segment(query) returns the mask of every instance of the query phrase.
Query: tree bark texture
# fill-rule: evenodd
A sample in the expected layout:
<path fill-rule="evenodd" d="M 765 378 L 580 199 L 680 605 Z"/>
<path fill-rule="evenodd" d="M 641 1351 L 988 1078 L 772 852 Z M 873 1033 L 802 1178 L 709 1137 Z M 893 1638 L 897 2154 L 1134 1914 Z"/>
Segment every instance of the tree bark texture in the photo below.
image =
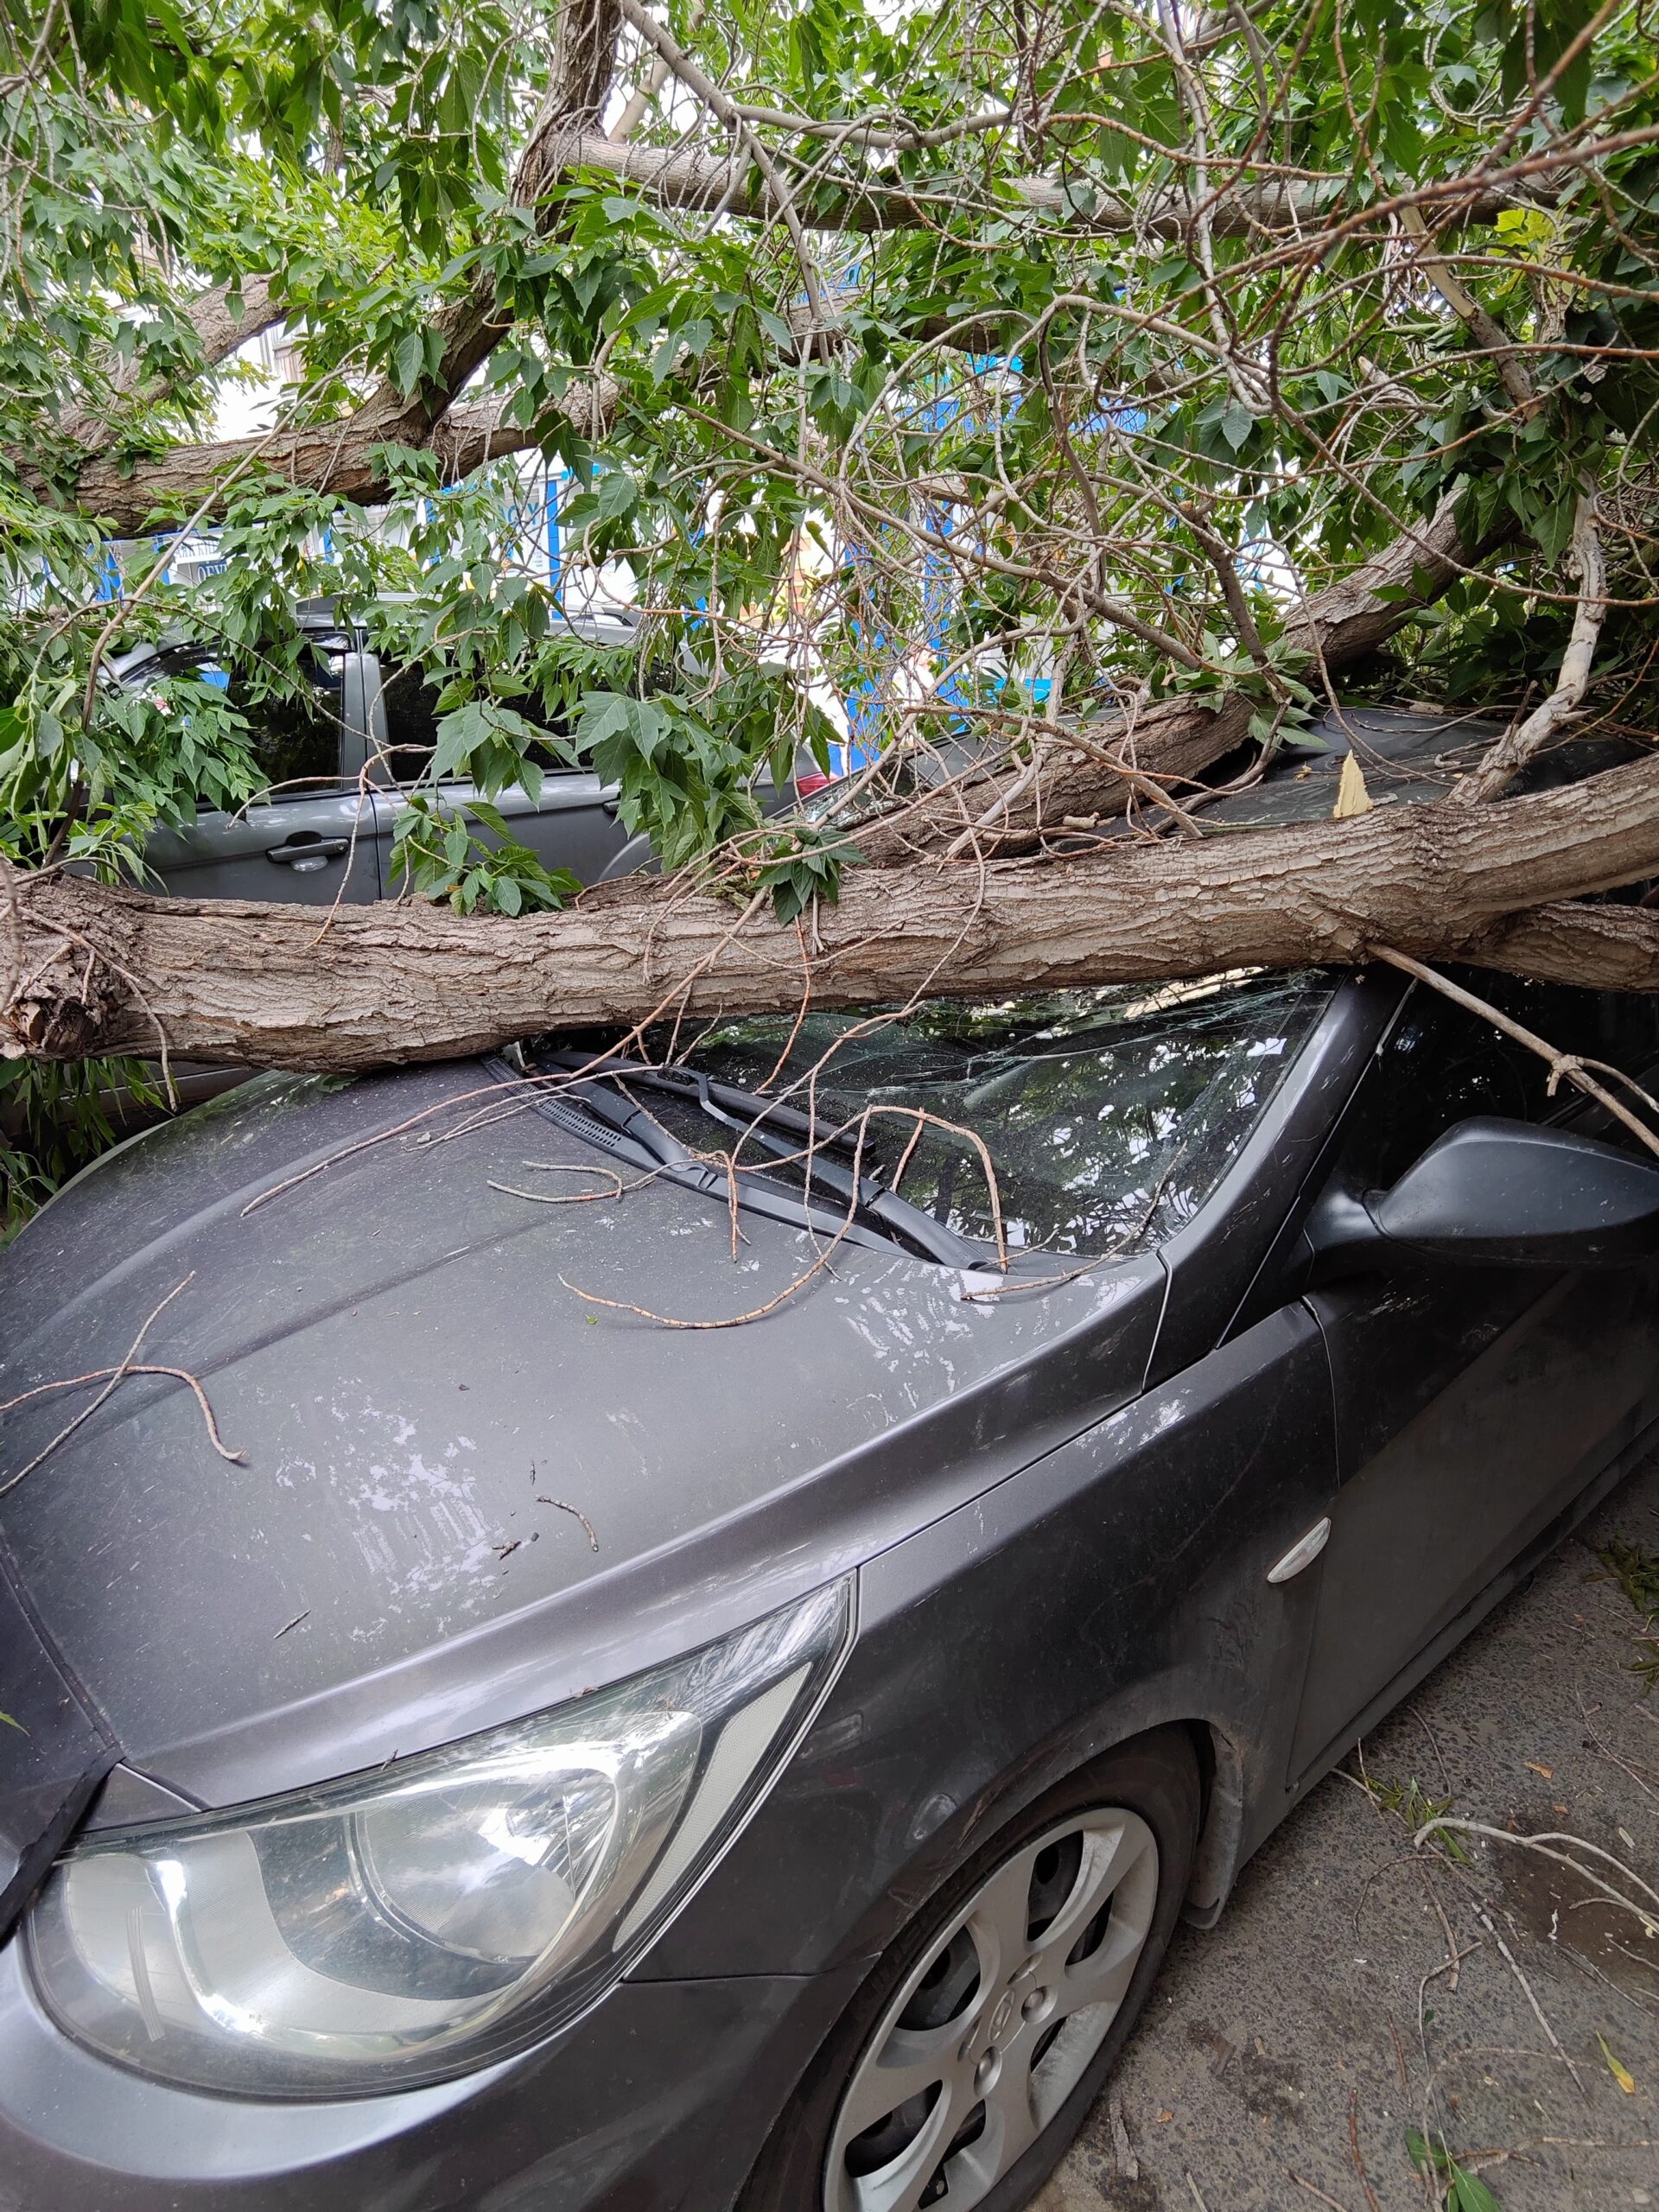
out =
<path fill-rule="evenodd" d="M 355 504 L 372 504 L 387 498 L 385 483 L 373 465 L 373 448 L 385 443 L 432 450 L 439 461 L 442 482 L 454 484 L 488 461 L 537 445 L 541 429 L 502 423 L 498 410 L 486 406 L 437 409 L 429 397 L 405 399 L 387 385 L 350 416 L 327 423 L 207 444 L 178 444 L 156 458 L 126 465 L 96 455 L 81 468 L 76 482 L 76 503 L 118 536 L 138 535 L 156 520 L 193 512 L 216 488 L 254 465 L 298 486 L 322 491 Z M 602 436 L 616 405 L 616 380 L 603 375 L 574 380 L 556 406 L 585 437 Z M 487 341 L 462 351 L 455 365 L 459 382 L 486 358 L 502 330 L 493 323 L 483 333 Z"/>
<path fill-rule="evenodd" d="M 1200 839 L 1132 842 L 1071 859 L 848 870 L 839 903 L 797 929 L 670 881 L 631 879 L 556 914 L 506 921 L 409 903 L 344 909 L 321 925 L 315 909 L 154 898 L 60 874 L 6 874 L 11 980 L 0 1015 L 0 1049 L 50 1058 L 156 1049 L 256 1066 L 345 1069 L 461 1056 L 544 1029 L 791 1010 L 809 989 L 816 1006 L 858 1007 L 907 999 L 1198 976 L 1237 967 L 1361 962 L 1373 945 L 1560 975 L 1564 980 L 1655 987 L 1654 917 L 1549 911 L 1548 905 L 1659 874 L 1659 759 L 1605 772 L 1581 785 L 1477 809 L 1437 802 L 1377 809 L 1355 820 Z"/>

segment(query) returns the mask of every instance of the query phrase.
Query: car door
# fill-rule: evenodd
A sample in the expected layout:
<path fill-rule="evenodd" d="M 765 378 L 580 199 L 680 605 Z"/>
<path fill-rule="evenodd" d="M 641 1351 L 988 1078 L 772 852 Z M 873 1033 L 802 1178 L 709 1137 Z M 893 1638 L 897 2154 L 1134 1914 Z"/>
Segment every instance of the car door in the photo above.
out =
<path fill-rule="evenodd" d="M 232 814 L 203 809 L 187 828 L 156 830 L 146 846 L 147 863 L 168 891 L 180 896 L 280 901 L 327 906 L 340 900 L 367 904 L 378 895 L 372 801 L 343 769 L 349 734 L 360 721 L 365 707 L 362 661 L 348 637 L 330 633 L 308 643 L 305 663 L 311 694 L 300 699 L 256 699 L 244 680 L 229 677 L 201 648 L 181 648 L 156 658 L 131 679 L 162 694 L 169 673 L 184 672 L 222 683 L 249 723 L 256 753 L 271 785 L 271 797 Z"/>
<path fill-rule="evenodd" d="M 568 869 L 584 883 L 594 883 L 612 871 L 631 841 L 617 817 L 614 792 L 591 772 L 548 766 L 540 793 L 535 799 L 522 789 L 509 789 L 489 802 L 505 818 L 512 836 L 531 850 L 548 869 Z M 398 792 L 424 776 L 436 744 L 437 690 L 413 664 L 402 666 L 366 655 L 374 700 L 370 728 L 381 767 L 374 804 L 376 841 L 383 894 L 391 895 L 398 888 L 391 875 L 392 841 L 398 818 L 408 804 Z M 461 810 L 478 795 L 475 785 L 467 779 L 448 779 L 439 786 L 445 804 Z"/>
<path fill-rule="evenodd" d="M 1554 1274 L 1529 1268 L 1444 1263 L 1397 1256 L 1307 1294 L 1329 1350 L 1338 1414 L 1339 1476 L 1291 1761 L 1292 1783 L 1322 1764 L 1478 1616 L 1483 1592 L 1659 1413 L 1659 1268 Z M 1542 1060 L 1442 995 L 1419 988 L 1382 1046 L 1339 1139 L 1325 1188 L 1337 1193 L 1389 1187 L 1443 1130 L 1478 1113 L 1585 1124 L 1586 1116 L 1548 1097 Z M 1659 1054 L 1659 1011 L 1645 998 L 1593 995 L 1486 977 L 1471 982 L 1556 1045 L 1639 1072 Z"/>

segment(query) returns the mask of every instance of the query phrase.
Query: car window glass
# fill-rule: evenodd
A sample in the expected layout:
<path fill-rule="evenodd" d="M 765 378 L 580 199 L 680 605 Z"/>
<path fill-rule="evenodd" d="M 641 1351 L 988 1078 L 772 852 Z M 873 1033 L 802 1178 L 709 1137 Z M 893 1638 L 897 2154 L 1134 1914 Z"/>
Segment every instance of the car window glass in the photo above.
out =
<path fill-rule="evenodd" d="M 412 784 L 428 774 L 437 741 L 441 685 L 429 681 L 418 664 L 397 664 L 383 658 L 381 702 L 385 720 L 384 742 L 389 749 L 391 774 L 400 784 Z M 538 727 L 547 728 L 553 726 L 538 698 L 528 697 L 511 701 L 512 709 Z M 537 745 L 531 753 L 548 773 L 569 766 L 547 747 Z"/>
<path fill-rule="evenodd" d="M 162 692 L 168 675 L 187 675 L 225 690 L 228 703 L 245 719 L 254 754 L 273 794 L 284 798 L 302 797 L 336 787 L 340 781 L 345 652 L 318 645 L 306 648 L 299 667 L 306 686 L 298 695 L 278 692 L 257 671 L 227 671 L 219 662 L 194 649 L 168 652 L 148 664 L 133 680 L 148 691 Z"/>
<path fill-rule="evenodd" d="M 1484 1114 L 1536 1121 L 1559 1118 L 1582 1108 L 1579 1094 L 1566 1086 L 1548 1096 L 1549 1067 L 1537 1054 L 1436 992 L 1420 987 L 1408 1001 L 1381 1053 L 1356 1165 L 1370 1185 L 1388 1188 L 1445 1131 L 1460 1120 Z M 1565 1053 L 1600 1060 L 1638 1078 L 1659 1062 L 1659 1000 L 1652 994 L 1592 992 L 1481 971 L 1450 969 L 1452 977 Z"/>
<path fill-rule="evenodd" d="M 416 781 L 427 772 L 436 741 L 438 687 L 428 682 L 418 664 L 397 664 L 382 658 L 382 686 L 379 697 L 384 721 L 382 741 L 388 749 L 390 771 L 401 784 Z"/>
<path fill-rule="evenodd" d="M 868 1122 L 862 1166 L 961 1236 L 990 1243 L 996 1234 L 990 1192 L 975 1136 L 988 1149 L 1009 1247 L 1077 1255 L 1140 1247 L 1173 1234 L 1215 1186 L 1332 998 L 1334 979 L 1317 972 L 1148 991 L 1138 986 L 974 1003 L 938 1002 L 890 1019 L 811 1013 L 794 1029 L 786 1017 L 727 1024 L 700 1040 L 690 1064 L 726 1084 L 785 1095 L 832 1127 L 855 1119 L 867 1106 L 899 1109 Z"/>

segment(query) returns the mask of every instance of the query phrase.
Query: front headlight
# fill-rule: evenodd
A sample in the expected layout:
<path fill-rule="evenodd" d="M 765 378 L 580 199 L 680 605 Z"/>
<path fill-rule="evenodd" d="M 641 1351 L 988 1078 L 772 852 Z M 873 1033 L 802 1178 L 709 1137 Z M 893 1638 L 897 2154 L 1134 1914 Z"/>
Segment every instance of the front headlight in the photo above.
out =
<path fill-rule="evenodd" d="M 780 1768 L 819 1703 L 849 1641 L 851 1586 L 842 1582 L 687 1658 L 556 1709 L 373 1773 L 225 1813 L 92 1836 L 57 1867 L 30 1917 L 30 1965 L 48 2007 L 71 2033 L 120 2063 L 178 2082 L 258 2095 L 333 2096 L 399 2089 L 473 2069 L 518 2050 L 571 2019 L 617 1981 L 712 1866 Z"/>

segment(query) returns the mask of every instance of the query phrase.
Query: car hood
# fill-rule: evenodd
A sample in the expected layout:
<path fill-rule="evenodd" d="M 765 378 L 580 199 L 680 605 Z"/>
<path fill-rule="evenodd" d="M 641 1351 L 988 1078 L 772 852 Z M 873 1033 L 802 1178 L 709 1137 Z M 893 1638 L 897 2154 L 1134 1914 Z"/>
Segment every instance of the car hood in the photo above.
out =
<path fill-rule="evenodd" d="M 736 1237 L 724 1205 L 659 1179 L 617 1195 L 611 1163 L 526 1106 L 503 1071 L 473 1064 L 358 1081 L 264 1077 L 111 1154 L 60 1195 L 0 1259 L 0 1398 L 39 1391 L 0 1421 L 0 1484 L 45 1454 L 0 1500 L 0 1543 L 35 1618 L 130 1765 L 199 1802 L 221 1804 L 350 1770 L 515 1716 L 704 1640 L 898 1540 L 1122 1402 L 1141 1385 L 1161 1306 L 1162 1270 L 1147 1258 L 1010 1297 L 983 1299 L 984 1282 L 885 1247 L 841 1246 L 813 1271 L 824 1239 L 744 1211 Z M 176 1370 L 48 1389 L 130 1363 Z"/>

